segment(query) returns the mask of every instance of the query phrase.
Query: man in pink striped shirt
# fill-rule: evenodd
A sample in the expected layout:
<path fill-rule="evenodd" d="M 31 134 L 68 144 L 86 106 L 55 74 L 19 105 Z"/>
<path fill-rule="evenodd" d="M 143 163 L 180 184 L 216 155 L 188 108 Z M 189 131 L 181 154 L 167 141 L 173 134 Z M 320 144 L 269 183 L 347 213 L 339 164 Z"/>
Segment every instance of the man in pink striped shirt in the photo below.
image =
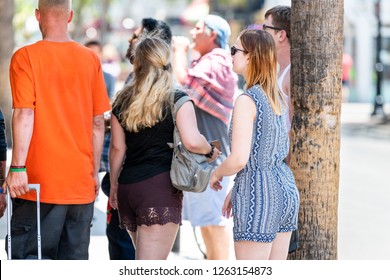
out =
<path fill-rule="evenodd" d="M 228 43 L 231 32 L 229 25 L 223 18 L 215 15 L 208 15 L 197 23 L 191 31 L 192 45 L 186 37 L 174 37 L 173 43 L 174 59 L 174 72 L 178 83 L 184 87 L 194 102 L 199 131 L 210 141 L 220 140 L 222 154 L 213 164 L 218 165 L 223 161 L 229 152 L 228 130 L 233 104 L 233 99 L 237 89 L 237 76 L 232 69 L 232 59 L 228 51 Z M 229 234 L 226 228 L 227 221 L 222 215 L 221 209 L 226 195 L 229 190 L 229 177 L 222 182 L 224 192 L 214 192 L 209 188 L 203 193 L 185 193 L 184 200 L 184 217 L 191 221 L 192 226 L 199 226 L 206 246 L 206 254 L 208 259 L 229 259 Z M 187 58 L 190 47 L 201 56 L 192 62 L 191 67 L 187 69 Z"/>

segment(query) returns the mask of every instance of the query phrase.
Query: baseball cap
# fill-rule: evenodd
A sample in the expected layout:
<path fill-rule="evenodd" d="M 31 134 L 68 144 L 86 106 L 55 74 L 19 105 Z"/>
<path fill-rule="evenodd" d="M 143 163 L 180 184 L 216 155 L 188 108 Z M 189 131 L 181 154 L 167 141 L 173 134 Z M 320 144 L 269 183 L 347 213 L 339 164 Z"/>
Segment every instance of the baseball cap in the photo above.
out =
<path fill-rule="evenodd" d="M 220 47 L 224 49 L 228 49 L 229 39 L 229 38 L 231 34 L 231 30 L 229 25 L 226 20 L 219 16 L 215 15 L 207 15 L 203 20 L 206 26 L 210 28 L 212 31 L 216 32 L 220 42 Z"/>

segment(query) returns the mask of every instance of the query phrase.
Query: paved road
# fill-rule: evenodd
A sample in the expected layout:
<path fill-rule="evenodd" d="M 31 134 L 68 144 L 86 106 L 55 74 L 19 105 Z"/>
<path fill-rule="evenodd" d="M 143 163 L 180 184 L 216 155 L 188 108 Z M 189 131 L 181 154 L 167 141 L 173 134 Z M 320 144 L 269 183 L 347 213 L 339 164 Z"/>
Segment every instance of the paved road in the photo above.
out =
<path fill-rule="evenodd" d="M 339 259 L 346 260 L 364 259 L 369 260 L 390 260 L 390 214 L 389 208 L 390 196 L 390 124 L 382 125 L 377 123 L 370 117 L 371 109 L 371 104 L 356 104 L 344 103 L 342 111 L 341 155 L 340 172 L 338 251 Z M 95 209 L 95 217 L 90 248 L 90 260 L 108 260 L 107 243 L 104 231 L 105 227 L 105 213 L 106 199 L 104 195 L 99 197 Z M 202 255 L 196 245 L 192 229 L 188 222 L 184 221 L 181 228 L 180 243 L 180 254 L 172 253 L 169 259 L 202 259 Z M 6 230 L 5 218 L 1 218 L 0 223 L 0 237 L 4 237 Z M 0 240 L 0 259 L 6 258 L 3 248 L 4 240 Z M 386 112 L 390 112 L 390 107 L 386 107 Z"/>
<path fill-rule="evenodd" d="M 390 241 L 389 237 L 390 225 L 390 212 L 388 208 L 390 201 L 390 123 L 384 124 L 378 124 L 370 115 L 372 106 L 364 104 L 347 104 L 343 107 L 342 120 L 341 155 L 339 205 L 339 259 L 351 259 L 390 260 Z M 390 113 L 390 108 L 386 107 L 386 112 Z"/>

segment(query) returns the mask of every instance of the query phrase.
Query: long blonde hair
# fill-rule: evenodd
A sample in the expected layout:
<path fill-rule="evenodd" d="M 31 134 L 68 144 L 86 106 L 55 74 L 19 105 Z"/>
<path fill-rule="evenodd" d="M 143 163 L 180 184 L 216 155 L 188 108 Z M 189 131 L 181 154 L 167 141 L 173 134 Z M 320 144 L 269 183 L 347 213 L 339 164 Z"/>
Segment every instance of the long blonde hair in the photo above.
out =
<path fill-rule="evenodd" d="M 281 101 L 285 103 L 285 99 L 283 95 L 279 90 L 277 84 L 277 78 L 276 73 L 277 61 L 276 57 L 275 44 L 272 36 L 265 31 L 252 29 L 246 29 L 241 32 L 239 36 L 240 40 L 245 51 L 249 53 L 249 62 L 246 75 L 247 79 L 247 83 L 246 87 L 249 88 L 257 84 L 261 86 L 265 93 L 275 114 L 280 115 L 282 114 Z"/>
<path fill-rule="evenodd" d="M 121 123 L 125 128 L 131 132 L 137 132 L 143 128 L 152 127 L 158 122 L 165 118 L 164 113 L 169 105 L 170 98 L 173 92 L 173 81 L 172 68 L 170 62 L 170 46 L 160 38 L 148 36 L 140 39 L 135 47 L 134 66 L 134 80 L 132 84 L 119 92 L 117 97 L 113 104 L 113 108 L 119 108 Z"/>

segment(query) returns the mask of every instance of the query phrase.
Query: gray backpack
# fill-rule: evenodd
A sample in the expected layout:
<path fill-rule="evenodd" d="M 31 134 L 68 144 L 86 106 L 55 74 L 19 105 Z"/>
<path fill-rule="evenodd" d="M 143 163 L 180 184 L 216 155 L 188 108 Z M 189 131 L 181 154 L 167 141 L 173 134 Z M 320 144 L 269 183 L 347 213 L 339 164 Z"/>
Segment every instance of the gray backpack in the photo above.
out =
<path fill-rule="evenodd" d="M 173 137 L 174 143 L 169 143 L 173 150 L 173 156 L 171 165 L 170 176 L 173 186 L 179 190 L 191 192 L 203 192 L 209 184 L 210 175 L 213 170 L 213 166 L 209 164 L 206 156 L 199 154 L 192 153 L 185 148 L 181 141 L 179 132 L 176 123 L 176 114 L 180 107 L 186 102 L 191 100 L 189 96 L 185 95 L 178 100 L 174 105 L 172 100 L 171 103 L 171 109 L 174 126 L 174 130 Z"/>

